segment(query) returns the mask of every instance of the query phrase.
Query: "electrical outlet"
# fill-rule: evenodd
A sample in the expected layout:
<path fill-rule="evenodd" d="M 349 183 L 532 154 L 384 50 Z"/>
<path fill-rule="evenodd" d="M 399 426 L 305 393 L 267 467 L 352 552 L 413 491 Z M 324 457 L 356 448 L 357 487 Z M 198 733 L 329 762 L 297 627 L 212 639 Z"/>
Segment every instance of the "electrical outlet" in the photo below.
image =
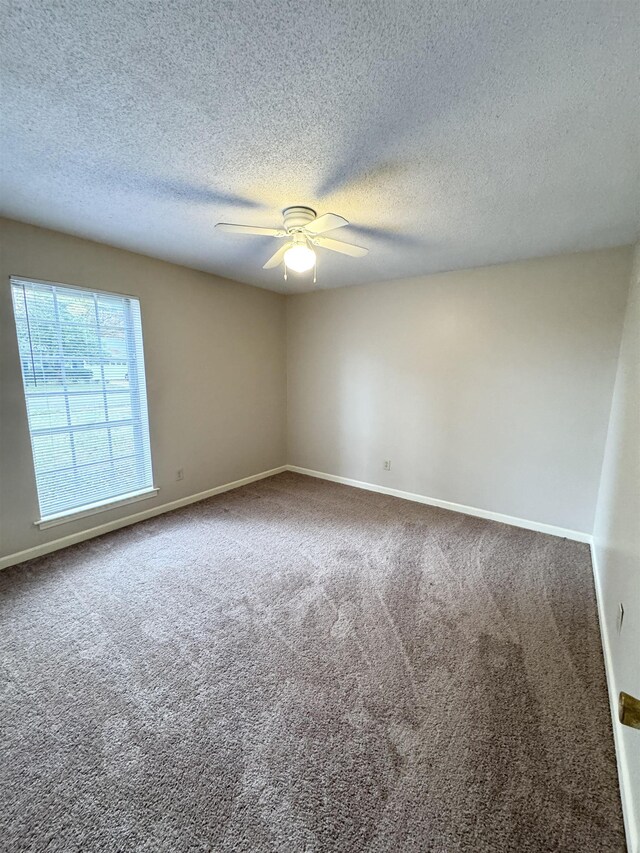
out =
<path fill-rule="evenodd" d="M 178 468 L 176 474 L 176 481 L 180 481 L 184 479 L 184 469 L 182 468 Z"/>
<path fill-rule="evenodd" d="M 618 613 L 617 620 L 617 629 L 618 635 L 621 631 L 623 626 L 624 614 L 624 608 L 622 603 L 619 603 Z"/>
<path fill-rule="evenodd" d="M 391 470 L 391 461 L 389 460 L 384 460 L 383 465 L 383 469 L 387 471 Z"/>

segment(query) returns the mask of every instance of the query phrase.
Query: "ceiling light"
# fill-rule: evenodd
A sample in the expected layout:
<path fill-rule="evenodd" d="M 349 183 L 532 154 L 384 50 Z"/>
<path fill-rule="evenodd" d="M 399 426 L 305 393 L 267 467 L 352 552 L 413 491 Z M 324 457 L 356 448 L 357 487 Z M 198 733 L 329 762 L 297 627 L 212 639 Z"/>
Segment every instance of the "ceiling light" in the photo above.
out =
<path fill-rule="evenodd" d="M 306 272 L 310 270 L 314 267 L 316 260 L 316 256 L 314 251 L 308 245 L 296 244 L 287 250 L 284 255 L 284 260 L 287 267 L 295 272 L 300 273 Z"/>

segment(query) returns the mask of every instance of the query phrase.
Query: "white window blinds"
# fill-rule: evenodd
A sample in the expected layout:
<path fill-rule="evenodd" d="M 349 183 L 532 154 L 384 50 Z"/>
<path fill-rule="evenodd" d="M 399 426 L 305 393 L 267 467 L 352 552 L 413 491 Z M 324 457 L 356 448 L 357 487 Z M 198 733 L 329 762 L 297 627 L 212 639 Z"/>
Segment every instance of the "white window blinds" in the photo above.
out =
<path fill-rule="evenodd" d="M 136 298 L 76 288 L 11 278 L 12 294 L 39 501 L 42 520 L 131 497 L 152 488 L 152 476 L 140 308 Z"/>

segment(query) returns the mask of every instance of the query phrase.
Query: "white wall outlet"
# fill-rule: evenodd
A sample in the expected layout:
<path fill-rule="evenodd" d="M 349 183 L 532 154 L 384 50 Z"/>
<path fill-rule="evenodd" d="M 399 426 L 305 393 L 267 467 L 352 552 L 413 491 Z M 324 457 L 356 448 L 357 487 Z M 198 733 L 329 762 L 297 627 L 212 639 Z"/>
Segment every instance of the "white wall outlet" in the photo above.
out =
<path fill-rule="evenodd" d="M 621 631 L 623 626 L 624 614 L 624 608 L 622 603 L 619 603 L 618 609 L 617 622 L 617 629 L 618 635 Z"/>
<path fill-rule="evenodd" d="M 176 481 L 180 481 L 184 479 L 184 469 L 182 468 L 178 468 L 176 474 Z"/>
<path fill-rule="evenodd" d="M 387 471 L 391 470 L 391 461 L 389 460 L 384 460 L 383 463 L 383 469 Z"/>

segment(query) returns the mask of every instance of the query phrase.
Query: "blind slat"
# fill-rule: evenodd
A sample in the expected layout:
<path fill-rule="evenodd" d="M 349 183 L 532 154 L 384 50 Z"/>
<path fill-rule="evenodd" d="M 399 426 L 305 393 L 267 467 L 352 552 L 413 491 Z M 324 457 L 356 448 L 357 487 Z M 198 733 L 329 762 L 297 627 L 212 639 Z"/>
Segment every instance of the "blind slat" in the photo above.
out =
<path fill-rule="evenodd" d="M 138 425 L 138 420 L 134 419 L 122 419 L 124 420 L 104 421 L 89 421 L 77 424 L 51 427 L 31 427 L 31 435 L 34 436 L 73 433 L 96 429 L 109 429 L 123 426 Z"/>

